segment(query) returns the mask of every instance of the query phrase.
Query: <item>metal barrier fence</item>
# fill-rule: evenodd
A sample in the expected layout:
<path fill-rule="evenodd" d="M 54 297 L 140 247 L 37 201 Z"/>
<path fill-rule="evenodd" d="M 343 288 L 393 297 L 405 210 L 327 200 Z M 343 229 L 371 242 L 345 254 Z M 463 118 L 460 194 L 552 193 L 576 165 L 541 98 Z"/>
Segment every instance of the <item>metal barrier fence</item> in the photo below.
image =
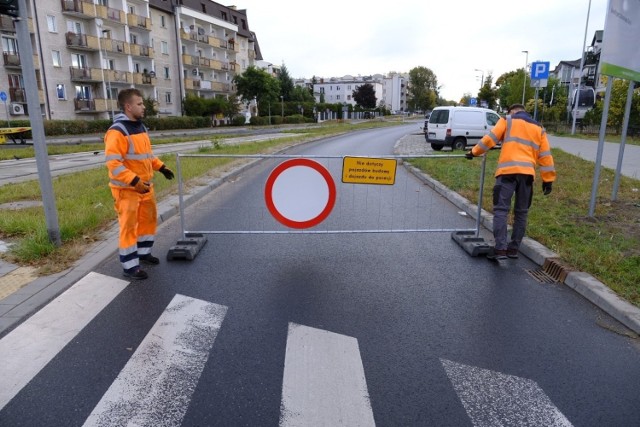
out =
<path fill-rule="evenodd" d="M 467 236 L 479 237 L 486 159 L 483 155 L 475 226 L 471 226 L 471 218 L 459 211 L 441 195 L 418 179 L 404 167 L 397 167 L 392 185 L 344 182 L 346 161 L 365 159 L 373 164 L 392 161 L 401 164 L 403 159 L 428 158 L 461 158 L 463 155 L 414 155 L 366 157 L 298 155 L 275 154 L 271 155 L 185 154 L 179 152 L 176 156 L 179 199 L 179 216 L 183 239 L 208 234 L 294 234 L 444 232 L 461 233 Z M 267 188 L 277 166 L 294 159 L 301 159 L 316 162 L 326 169 L 335 185 L 335 198 L 330 214 L 320 222 L 307 228 L 286 226 L 282 220 L 274 217 L 273 210 L 268 201 Z M 206 200 L 190 207 L 190 217 L 201 224 L 206 223 L 206 229 L 189 229 L 186 224 L 183 172 L 187 159 L 222 159 L 241 164 L 226 167 L 235 171 L 214 179 L 215 191 L 211 191 Z M 464 168 L 469 164 L 461 161 L 459 167 Z"/>

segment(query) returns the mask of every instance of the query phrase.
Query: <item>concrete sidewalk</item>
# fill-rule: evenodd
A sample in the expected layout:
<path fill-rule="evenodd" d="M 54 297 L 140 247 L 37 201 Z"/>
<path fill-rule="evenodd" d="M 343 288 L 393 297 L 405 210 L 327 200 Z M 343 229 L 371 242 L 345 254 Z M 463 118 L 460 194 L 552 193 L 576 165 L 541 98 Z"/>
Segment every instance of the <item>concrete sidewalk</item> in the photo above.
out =
<path fill-rule="evenodd" d="M 118 233 L 116 225 L 114 228 L 106 232 L 101 241 L 91 246 L 86 255 L 79 260 L 69 269 L 51 276 L 37 277 L 34 270 L 24 267 L 19 267 L 0 261 L 0 336 L 7 332 L 57 296 L 117 252 Z M 588 274 L 580 272 L 570 272 L 564 282 L 634 332 L 640 334 L 640 309 L 620 298 L 606 286 Z M 406 136 L 396 143 L 395 154 L 406 155 L 433 154 L 422 133 L 414 133 Z M 415 169 L 409 168 L 421 180 L 442 194 L 450 201 L 473 217 L 476 215 L 477 207 Z M 590 147 L 596 143 L 577 139 L 551 137 L 551 145 L 592 161 Z M 543 265 L 546 259 L 557 257 L 555 253 L 533 240 L 526 238 L 520 251 L 538 265 Z M 159 225 L 178 213 L 178 196 L 172 196 L 158 203 Z M 218 186 L 220 179 L 205 185 L 189 189 L 188 194 L 184 194 L 185 204 L 189 205 L 200 199 Z M 625 175 L 634 177 L 640 164 L 640 147 L 628 146 L 625 155 L 631 164 L 630 168 L 622 169 Z M 607 144 L 605 151 L 609 153 L 608 158 L 614 158 L 613 168 L 617 160 L 617 152 L 618 144 Z M 487 230 L 492 230 L 492 215 L 483 210 L 482 217 L 482 224 Z M 3 293 L 3 289 L 10 289 L 9 293 Z M 609 167 L 603 160 L 603 166 Z"/>

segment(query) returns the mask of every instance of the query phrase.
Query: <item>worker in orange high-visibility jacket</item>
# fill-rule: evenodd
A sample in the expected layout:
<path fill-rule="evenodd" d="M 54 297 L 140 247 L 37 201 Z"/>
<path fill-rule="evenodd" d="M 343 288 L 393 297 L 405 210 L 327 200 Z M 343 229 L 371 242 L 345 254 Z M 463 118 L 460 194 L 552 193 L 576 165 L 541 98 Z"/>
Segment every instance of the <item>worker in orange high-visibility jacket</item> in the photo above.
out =
<path fill-rule="evenodd" d="M 168 179 L 173 179 L 174 175 L 152 152 L 150 138 L 146 128 L 141 120 L 144 116 L 145 109 L 141 92 L 133 87 L 119 92 L 118 102 L 123 111 L 114 117 L 114 122 L 107 131 L 105 137 L 105 147 L 106 165 L 109 172 L 110 186 L 115 203 L 115 209 L 118 215 L 119 229 L 119 259 L 122 265 L 124 276 L 136 280 L 146 279 L 149 275 L 140 268 L 140 262 L 153 265 L 159 263 L 159 259 L 151 254 L 157 226 L 157 209 L 152 179 L 155 171 L 159 171 Z"/>
<path fill-rule="evenodd" d="M 515 104 L 509 107 L 507 116 L 499 120 L 489 134 L 485 135 L 477 145 L 464 156 L 470 159 L 483 154 L 498 144 L 502 143 L 497 169 L 495 174 L 496 182 L 493 191 L 493 230 L 495 245 L 487 254 L 487 258 L 494 260 L 510 258 L 518 258 L 518 250 L 526 230 L 528 213 L 532 200 L 536 164 L 538 164 L 542 181 L 542 189 L 544 196 L 552 192 L 552 183 L 557 179 L 553 158 L 545 129 L 529 115 L 521 104 Z M 514 218 L 511 239 L 508 241 L 507 219 L 514 193 Z"/>

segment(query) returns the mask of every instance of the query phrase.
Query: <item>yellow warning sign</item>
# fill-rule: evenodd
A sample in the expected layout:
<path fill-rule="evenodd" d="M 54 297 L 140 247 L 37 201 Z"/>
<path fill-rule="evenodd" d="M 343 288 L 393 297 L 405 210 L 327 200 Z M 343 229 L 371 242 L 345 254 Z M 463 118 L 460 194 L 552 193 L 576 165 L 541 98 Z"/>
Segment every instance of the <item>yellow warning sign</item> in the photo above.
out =
<path fill-rule="evenodd" d="M 392 159 L 357 157 L 351 157 L 345 156 L 343 160 L 342 183 L 368 184 L 387 185 L 394 185 L 397 165 L 397 160 Z"/>

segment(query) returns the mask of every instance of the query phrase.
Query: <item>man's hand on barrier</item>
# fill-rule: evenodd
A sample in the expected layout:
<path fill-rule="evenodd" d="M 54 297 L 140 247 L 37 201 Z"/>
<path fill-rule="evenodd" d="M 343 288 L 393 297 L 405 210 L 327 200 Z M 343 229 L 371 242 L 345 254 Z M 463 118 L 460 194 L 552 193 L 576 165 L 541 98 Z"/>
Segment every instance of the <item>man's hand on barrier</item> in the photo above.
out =
<path fill-rule="evenodd" d="M 166 179 L 170 180 L 174 178 L 174 172 L 168 168 L 164 165 L 158 170 L 164 175 L 164 176 Z"/>
<path fill-rule="evenodd" d="M 552 182 L 543 182 L 542 185 L 543 194 L 546 196 L 552 192 Z"/>
<path fill-rule="evenodd" d="M 149 183 L 143 182 L 142 180 L 138 179 L 136 183 L 134 185 L 135 190 L 139 193 L 142 194 L 148 193 L 150 191 L 150 187 Z"/>
<path fill-rule="evenodd" d="M 466 152 L 464 156 L 465 156 L 466 159 L 470 160 L 474 158 L 474 156 L 471 150 L 470 150 Z"/>

